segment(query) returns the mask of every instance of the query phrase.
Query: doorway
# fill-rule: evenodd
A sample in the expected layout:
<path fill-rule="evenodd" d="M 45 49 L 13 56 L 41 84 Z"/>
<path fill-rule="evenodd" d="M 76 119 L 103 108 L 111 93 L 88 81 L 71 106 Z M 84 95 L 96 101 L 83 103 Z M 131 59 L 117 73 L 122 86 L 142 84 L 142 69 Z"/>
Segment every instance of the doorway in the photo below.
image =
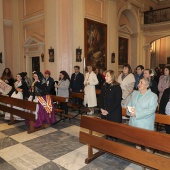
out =
<path fill-rule="evenodd" d="M 40 69 L 40 57 L 38 56 L 36 57 L 32 57 L 32 73 L 34 71 L 38 71 L 39 73 Z"/>

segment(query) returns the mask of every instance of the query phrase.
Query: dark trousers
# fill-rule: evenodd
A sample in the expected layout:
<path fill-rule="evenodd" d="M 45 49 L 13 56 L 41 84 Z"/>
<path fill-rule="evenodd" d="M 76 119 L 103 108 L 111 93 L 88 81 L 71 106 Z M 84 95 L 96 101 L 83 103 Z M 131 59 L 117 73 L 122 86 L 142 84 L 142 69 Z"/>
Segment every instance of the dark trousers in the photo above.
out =
<path fill-rule="evenodd" d="M 82 100 L 78 98 L 72 98 L 72 103 L 75 104 L 82 104 Z"/>
<path fill-rule="evenodd" d="M 61 109 L 65 111 L 65 114 L 68 114 L 68 108 L 67 103 L 61 103 Z"/>
<path fill-rule="evenodd" d="M 165 125 L 165 129 L 167 134 L 170 134 L 170 125 Z"/>

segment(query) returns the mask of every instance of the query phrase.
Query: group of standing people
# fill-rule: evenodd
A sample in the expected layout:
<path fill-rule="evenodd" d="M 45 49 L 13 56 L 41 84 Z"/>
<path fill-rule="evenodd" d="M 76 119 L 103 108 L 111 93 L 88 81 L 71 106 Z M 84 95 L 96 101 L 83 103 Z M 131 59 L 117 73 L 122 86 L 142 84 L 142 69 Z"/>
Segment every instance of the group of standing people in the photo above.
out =
<path fill-rule="evenodd" d="M 129 64 L 124 64 L 122 72 L 117 79 L 117 83 L 113 83 L 114 81 L 116 82 L 112 72 L 109 70 L 106 74 L 106 82 L 103 86 L 101 92 L 100 99 L 100 103 L 99 107 L 101 108 L 102 117 L 108 120 L 118 122 L 122 122 L 122 108 L 127 108 L 127 115 L 130 115 L 129 125 L 141 128 L 150 130 L 154 130 L 155 114 L 157 108 L 159 103 L 159 113 L 164 114 L 170 115 L 170 67 L 165 67 L 163 71 L 163 75 L 159 74 L 160 77 L 154 77 L 154 72 L 150 69 L 146 69 L 141 65 L 137 66 L 135 70 L 137 72 L 134 74 L 132 74 L 132 70 Z M 170 134 L 170 126 L 165 124 L 166 133 Z M 108 81 L 108 77 L 112 77 L 112 81 Z M 114 108 L 113 110 L 110 108 Z M 119 117 L 119 119 L 116 118 Z"/>
<path fill-rule="evenodd" d="M 122 72 L 117 80 L 113 70 L 107 70 L 104 76 L 97 68 L 94 73 L 92 66 L 87 66 L 87 72 L 85 76 L 80 72 L 80 66 L 74 66 L 74 72 L 71 76 L 71 79 L 66 71 L 61 71 L 59 75 L 59 80 L 55 81 L 51 76 L 51 72 L 47 69 L 44 73 L 44 77 L 41 72 L 33 72 L 33 80 L 32 84 L 26 73 L 21 73 L 17 74 L 15 83 L 14 78 L 9 68 L 6 68 L 3 73 L 1 79 L 13 87 L 12 91 L 8 94 L 9 96 L 27 100 L 35 101 L 39 103 L 36 112 L 37 122 L 34 123 L 37 128 L 43 121 L 52 123 L 55 122 L 55 118 L 53 108 L 43 107 L 43 105 L 48 106 L 53 105 L 48 95 L 55 95 L 68 98 L 70 92 L 74 92 L 79 93 L 84 92 L 84 105 L 89 108 L 88 114 L 94 114 L 94 107 L 97 106 L 96 89 L 101 89 L 101 93 L 98 99 L 98 108 L 100 106 L 102 118 L 121 123 L 122 121 L 122 108 L 131 108 L 131 110 L 127 109 L 127 113 L 130 117 L 129 125 L 151 130 L 154 130 L 154 122 L 157 105 L 159 102 L 159 112 L 163 114 L 170 114 L 170 71 L 169 67 L 165 67 L 163 74 L 159 78 L 154 76 L 153 70 L 149 69 L 145 69 L 142 65 L 137 66 L 133 75 L 132 70 L 129 64 L 124 64 Z M 65 113 L 68 114 L 68 107 L 66 103 L 60 104 Z M 166 125 L 166 132 L 170 134 L 170 127 Z M 74 98 L 71 102 L 75 103 L 79 103 L 80 101 Z M 44 119 L 38 114 L 44 110 Z M 42 120 L 38 120 L 39 117 Z"/>

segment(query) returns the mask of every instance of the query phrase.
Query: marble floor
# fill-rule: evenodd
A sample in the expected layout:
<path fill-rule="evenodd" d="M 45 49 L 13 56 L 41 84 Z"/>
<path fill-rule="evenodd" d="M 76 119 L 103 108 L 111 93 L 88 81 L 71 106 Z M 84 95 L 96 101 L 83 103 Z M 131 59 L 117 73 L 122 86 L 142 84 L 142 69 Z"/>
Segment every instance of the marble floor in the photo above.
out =
<path fill-rule="evenodd" d="M 85 163 L 85 159 L 87 156 L 87 146 L 80 143 L 78 138 L 80 129 L 79 125 L 80 123 L 80 117 L 72 120 L 65 120 L 65 122 L 61 122 L 48 128 L 31 134 L 27 134 L 27 128 L 23 122 L 19 122 L 14 125 L 9 126 L 5 120 L 0 116 L 0 170 L 63 170 L 141 170 L 141 167 L 132 163 L 128 161 L 114 156 L 110 154 L 105 154 L 101 156 L 87 165 Z"/>

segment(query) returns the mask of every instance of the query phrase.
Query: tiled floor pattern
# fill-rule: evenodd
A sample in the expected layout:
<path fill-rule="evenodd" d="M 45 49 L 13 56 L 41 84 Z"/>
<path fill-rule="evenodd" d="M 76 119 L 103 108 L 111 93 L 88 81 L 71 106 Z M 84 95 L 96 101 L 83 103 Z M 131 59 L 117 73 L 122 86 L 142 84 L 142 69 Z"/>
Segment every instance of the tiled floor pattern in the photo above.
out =
<path fill-rule="evenodd" d="M 6 121 L 3 120 L 3 117 L 0 117 L 0 170 L 63 170 L 141 170 L 141 167 L 123 159 L 121 159 L 110 154 L 105 154 L 101 156 L 87 165 L 84 161 L 87 156 L 87 146 L 80 143 L 78 137 L 80 129 L 79 125 L 80 123 L 80 119 L 76 119 L 69 121 L 61 122 L 48 128 L 31 134 L 27 134 L 27 128 L 23 122 L 18 122 L 17 124 L 9 126 Z M 85 128 L 80 130 L 85 131 Z M 101 135 L 100 133 L 96 135 Z"/>

